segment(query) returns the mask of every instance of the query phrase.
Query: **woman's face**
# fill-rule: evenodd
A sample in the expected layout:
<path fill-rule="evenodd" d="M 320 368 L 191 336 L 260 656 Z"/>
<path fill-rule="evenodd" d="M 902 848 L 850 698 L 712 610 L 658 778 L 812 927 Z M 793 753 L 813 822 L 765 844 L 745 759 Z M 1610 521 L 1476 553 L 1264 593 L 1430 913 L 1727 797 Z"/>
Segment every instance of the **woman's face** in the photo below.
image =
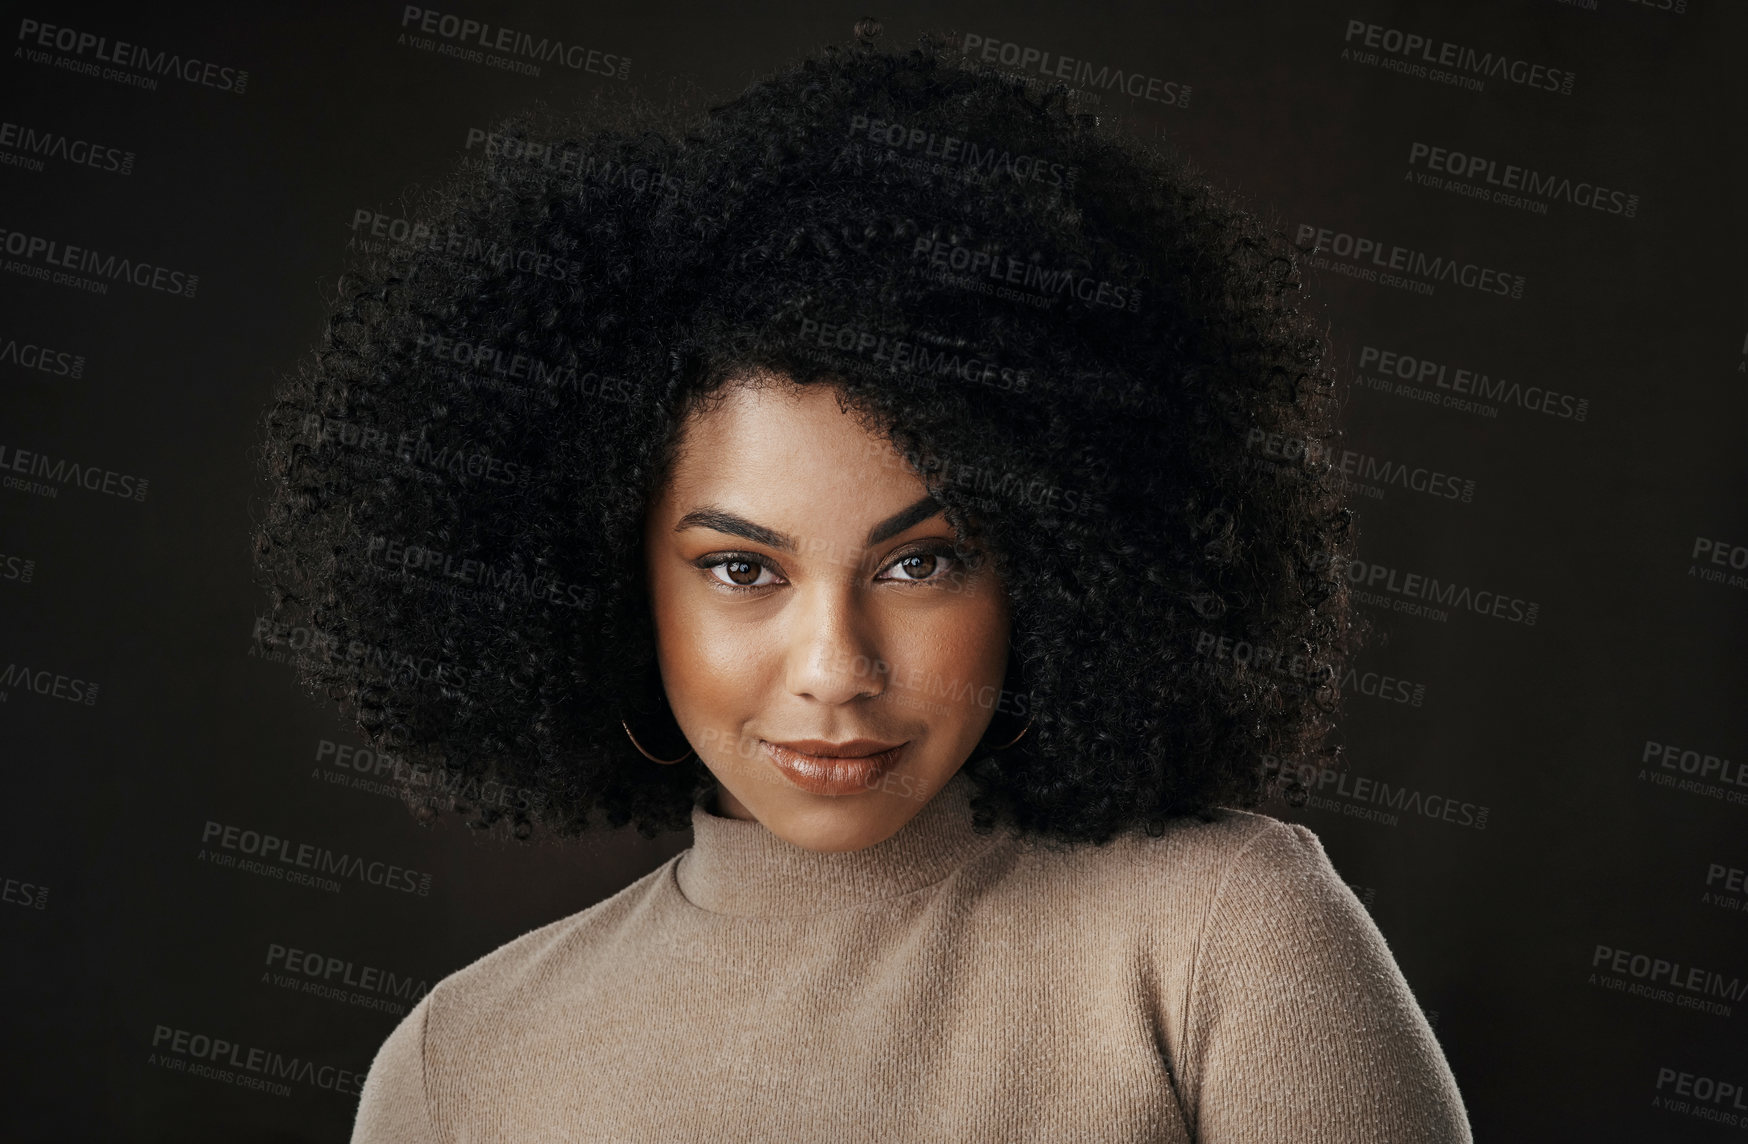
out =
<path fill-rule="evenodd" d="M 952 530 L 920 479 L 891 445 L 860 427 L 828 385 L 733 386 L 722 402 L 683 425 L 679 455 L 646 520 L 645 549 L 663 685 L 680 728 L 722 787 L 716 813 L 757 822 L 791 843 L 819 852 L 863 849 L 896 833 L 963 765 L 992 718 L 1007 665 L 1009 618 L 1006 594 L 989 559 L 970 573 L 951 555 Z"/>

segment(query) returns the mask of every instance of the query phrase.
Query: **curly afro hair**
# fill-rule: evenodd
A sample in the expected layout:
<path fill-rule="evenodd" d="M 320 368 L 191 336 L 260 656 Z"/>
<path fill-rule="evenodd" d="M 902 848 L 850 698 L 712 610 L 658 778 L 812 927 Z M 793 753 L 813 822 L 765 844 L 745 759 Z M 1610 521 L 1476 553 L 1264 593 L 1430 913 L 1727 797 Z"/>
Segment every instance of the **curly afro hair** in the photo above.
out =
<path fill-rule="evenodd" d="M 1254 807 L 1276 790 L 1302 802 L 1295 763 L 1329 755 L 1345 659 L 1358 646 L 1344 578 L 1353 520 L 1329 462 L 1338 403 L 1326 336 L 1305 311 L 1299 256 L 1276 219 L 1265 223 L 1179 157 L 1076 109 L 1063 86 L 1036 91 L 926 35 L 908 52 L 829 45 L 704 112 L 619 94 L 563 114 L 539 107 L 506 123 L 414 212 L 357 227 L 362 255 L 340 280 L 319 349 L 282 382 L 263 419 L 269 495 L 253 541 L 273 611 L 257 621 L 257 638 L 297 650 L 302 684 L 348 708 L 373 747 L 401 761 L 402 791 L 423 819 L 458 809 L 476 825 L 572 836 L 599 814 L 648 836 L 683 828 L 716 787 L 701 761 L 656 767 L 624 735 L 663 709 L 642 559 L 642 516 L 669 463 L 676 425 L 747 370 L 776 371 L 798 385 L 828 384 L 910 463 L 943 506 L 967 559 L 993 558 L 1009 591 L 1013 629 L 1009 680 L 1034 720 L 1016 746 L 967 759 L 977 824 L 1074 846 L 1225 806 Z"/>

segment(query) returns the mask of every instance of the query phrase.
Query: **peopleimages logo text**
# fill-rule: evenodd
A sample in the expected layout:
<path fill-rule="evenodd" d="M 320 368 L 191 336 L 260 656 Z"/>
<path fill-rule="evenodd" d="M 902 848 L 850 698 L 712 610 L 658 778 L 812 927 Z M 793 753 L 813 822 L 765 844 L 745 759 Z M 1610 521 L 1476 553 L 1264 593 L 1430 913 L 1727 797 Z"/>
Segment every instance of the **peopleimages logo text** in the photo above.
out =
<path fill-rule="evenodd" d="M 150 1043 L 154 1051 L 147 1063 L 168 1064 L 161 1057 L 197 1062 L 200 1067 L 181 1069 L 196 1075 L 208 1075 L 207 1070 L 242 1069 L 243 1076 L 223 1075 L 212 1077 L 243 1087 L 268 1089 L 280 1095 L 289 1095 L 291 1090 L 281 1082 L 289 1080 L 356 1097 L 361 1093 L 365 1072 L 323 1064 L 259 1047 L 245 1045 L 207 1034 L 157 1023 Z"/>
<path fill-rule="evenodd" d="M 1036 74 L 1044 79 L 1061 80 L 1083 89 L 1120 90 L 1132 97 L 1183 109 L 1189 105 L 1191 87 L 1178 81 L 1168 81 L 1139 72 L 1101 66 L 1095 71 L 1091 62 L 973 33 L 966 33 L 962 40 L 962 48 L 967 56 L 974 55 L 986 62 L 997 62 Z"/>
<path fill-rule="evenodd" d="M 1304 222 L 1297 228 L 1295 242 L 1302 248 L 1310 244 L 1308 253 L 1317 254 L 1328 251 L 1336 257 L 1410 275 L 1424 280 L 1449 282 L 1470 289 L 1521 299 L 1525 283 L 1524 276 L 1413 249 Z"/>
<path fill-rule="evenodd" d="M 1467 180 L 1478 180 L 1488 186 L 1549 200 L 1560 200 L 1573 205 L 1630 218 L 1635 217 L 1639 203 L 1638 195 L 1588 181 L 1542 173 L 1534 169 L 1463 151 L 1415 141 L 1409 147 L 1408 165 Z"/>
<path fill-rule="evenodd" d="M 250 75 L 247 71 L 123 41 L 96 34 L 26 18 L 20 20 L 17 39 L 21 44 L 68 53 L 74 56 L 154 75 L 175 77 L 189 83 L 243 95 Z"/>
<path fill-rule="evenodd" d="M 199 276 L 169 267 L 103 252 L 16 230 L 0 229 L 0 251 L 25 261 L 93 275 L 109 280 L 192 299 L 199 283 Z"/>
<path fill-rule="evenodd" d="M 0 157 L 0 161 L 16 165 L 26 165 L 35 170 L 44 169 L 40 159 L 51 158 L 104 172 L 128 175 L 132 173 L 135 156 L 133 152 L 48 130 L 8 121 L 0 123 L 0 150 L 15 152 L 18 160 L 8 157 Z"/>
<path fill-rule="evenodd" d="M 1378 49 L 1390 55 L 1470 75 L 1503 80 L 1515 84 L 1571 95 L 1574 73 L 1500 53 L 1486 52 L 1467 46 L 1350 17 L 1346 24 L 1344 41 L 1352 46 L 1356 40 L 1364 47 Z"/>
<path fill-rule="evenodd" d="M 203 844 L 329 875 L 420 896 L 429 896 L 432 875 L 380 861 L 367 861 L 355 855 L 339 854 L 323 846 L 295 842 L 272 834 L 208 820 L 203 827 L 201 839 Z"/>
<path fill-rule="evenodd" d="M 62 458 L 52 460 L 45 453 L 0 443 L 0 471 L 10 471 L 48 480 L 62 486 L 71 485 L 121 498 L 142 501 L 146 498 L 149 482 L 142 478 Z"/>
<path fill-rule="evenodd" d="M 1356 558 L 1345 561 L 1344 570 L 1347 580 L 1358 589 L 1384 593 L 1529 626 L 1536 625 L 1540 608 L 1539 603 L 1488 589 L 1475 590 L 1470 586 L 1414 571 L 1405 571 L 1379 563 L 1371 563 Z"/>
<path fill-rule="evenodd" d="M 538 37 L 515 29 L 418 6 L 408 5 L 403 8 L 401 27 L 467 46 L 543 63 L 556 63 L 576 71 L 627 78 L 631 61 L 627 57 L 544 36 Z"/>

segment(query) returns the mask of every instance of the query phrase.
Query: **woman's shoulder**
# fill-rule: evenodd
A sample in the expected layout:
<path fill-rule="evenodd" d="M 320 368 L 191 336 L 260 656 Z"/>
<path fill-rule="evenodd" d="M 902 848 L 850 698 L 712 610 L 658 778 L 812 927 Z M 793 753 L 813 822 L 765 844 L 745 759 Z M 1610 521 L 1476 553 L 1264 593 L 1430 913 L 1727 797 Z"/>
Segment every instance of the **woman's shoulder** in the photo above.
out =
<path fill-rule="evenodd" d="M 1143 860 L 1181 864 L 1186 862 L 1207 864 L 1211 868 L 1224 870 L 1251 857 L 1260 848 L 1263 854 L 1277 855 L 1281 846 L 1319 846 L 1315 835 L 1303 826 L 1259 812 L 1231 807 L 1214 807 L 1205 818 L 1186 816 L 1172 820 L 1161 835 L 1153 836 L 1135 830 L 1123 836 Z"/>
<path fill-rule="evenodd" d="M 1209 931 L 1228 927 L 1235 911 L 1248 919 L 1298 909 L 1290 895 L 1269 894 L 1269 887 L 1310 885 L 1323 895 L 1347 892 L 1312 831 L 1265 814 L 1221 806 L 1203 817 L 1189 816 L 1168 821 L 1161 832 L 1127 831 L 1104 843 L 1066 847 L 1026 840 L 990 850 L 965 882 L 964 891 L 981 899 L 983 916 L 1004 933 L 1035 929 L 1027 943 L 1058 943 L 1085 950 L 1146 950 L 1148 961 L 1169 974 L 1188 976 Z M 1035 924 L 1043 917 L 1054 919 L 1048 926 Z"/>
<path fill-rule="evenodd" d="M 1318 835 L 1303 825 L 1251 814 L 1249 828 L 1223 841 L 1221 867 L 1190 948 L 1179 1055 L 1186 1111 L 1203 1139 L 1259 1139 L 1258 1109 L 1280 1109 L 1281 1123 L 1294 1122 L 1297 1139 L 1470 1141 L 1463 1100 L 1426 1017 L 1384 934 L 1333 864 Z"/>
<path fill-rule="evenodd" d="M 597 951 L 613 942 L 616 934 L 650 908 L 677 861 L 677 855 L 606 898 L 510 940 L 438 981 L 430 991 L 431 1010 L 448 1034 L 473 1021 L 490 1022 L 521 1003 L 539 1006 L 543 985 L 593 961 Z"/>
<path fill-rule="evenodd" d="M 467 1075 L 468 1059 L 511 1052 L 535 1016 L 552 1016 L 552 983 L 586 981 L 596 955 L 655 905 L 677 855 L 602 901 L 518 936 L 440 980 L 403 1018 L 376 1052 L 363 1089 L 353 1139 L 437 1139 L 432 1103 L 436 1098 L 425 1079 L 432 1075 Z"/>
<path fill-rule="evenodd" d="M 1316 878 L 1333 874 L 1318 836 L 1305 827 L 1261 813 L 1230 807 L 1215 807 L 1204 817 L 1186 816 L 1170 820 L 1157 835 L 1137 829 L 1120 834 L 1105 843 L 1063 849 L 1037 845 L 1020 845 L 1009 875 L 1028 882 L 1038 879 L 1057 884 L 1067 893 L 1080 895 L 1103 885 L 1136 887 L 1148 893 L 1166 892 L 1180 898 L 1209 901 L 1235 877 L 1265 877 L 1290 871 Z"/>
<path fill-rule="evenodd" d="M 1196 947 L 1205 957 L 1211 935 L 1220 930 L 1281 935 L 1307 927 L 1349 931 L 1366 940 L 1375 932 L 1363 907 L 1333 864 L 1318 835 L 1305 826 L 1261 813 L 1234 808 L 1218 808 L 1209 820 L 1185 819 L 1159 837 L 1131 836 L 1129 845 L 1149 884 L 1169 887 L 1184 917 L 1196 919 Z"/>
<path fill-rule="evenodd" d="M 1143 845 L 1138 849 L 1153 861 L 1181 872 L 1186 866 L 1202 873 L 1219 898 L 1225 898 L 1237 886 L 1290 882 L 1345 885 L 1335 871 L 1318 835 L 1303 825 L 1254 811 L 1222 807 L 1209 820 L 1187 819 L 1162 839 L 1145 841 L 1165 844 Z"/>

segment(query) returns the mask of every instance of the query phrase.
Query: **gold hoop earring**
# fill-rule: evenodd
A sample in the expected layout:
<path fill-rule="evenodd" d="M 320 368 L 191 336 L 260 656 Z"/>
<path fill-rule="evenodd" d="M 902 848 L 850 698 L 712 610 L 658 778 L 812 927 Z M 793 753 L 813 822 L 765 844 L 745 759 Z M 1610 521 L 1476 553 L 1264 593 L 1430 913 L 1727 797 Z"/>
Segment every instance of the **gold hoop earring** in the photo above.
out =
<path fill-rule="evenodd" d="M 680 757 L 670 760 L 657 758 L 652 755 L 639 744 L 625 720 L 621 719 L 621 724 L 636 749 L 646 758 L 653 762 L 666 765 L 678 764 L 692 755 L 693 751 L 689 748 L 687 752 Z"/>
<path fill-rule="evenodd" d="M 1008 743 L 1001 746 L 986 746 L 986 749 L 994 751 L 1007 749 L 1015 745 L 1029 730 L 1035 720 L 1035 713 L 1022 730 Z"/>

